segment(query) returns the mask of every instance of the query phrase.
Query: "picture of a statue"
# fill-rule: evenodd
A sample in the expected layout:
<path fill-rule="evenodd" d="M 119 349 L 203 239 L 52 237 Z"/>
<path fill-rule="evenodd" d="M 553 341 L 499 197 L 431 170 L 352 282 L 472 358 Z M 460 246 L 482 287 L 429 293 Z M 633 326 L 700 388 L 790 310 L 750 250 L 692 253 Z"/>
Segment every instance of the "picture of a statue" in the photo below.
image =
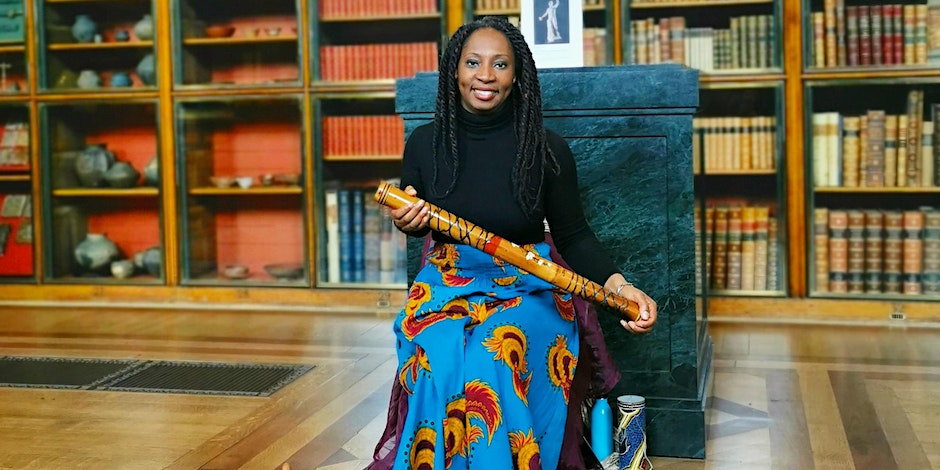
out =
<path fill-rule="evenodd" d="M 544 21 L 546 30 L 546 42 L 549 43 L 561 42 L 563 38 L 559 29 L 557 10 L 560 4 L 561 0 L 549 0 L 546 8 L 542 14 L 538 19 L 540 22 Z"/>

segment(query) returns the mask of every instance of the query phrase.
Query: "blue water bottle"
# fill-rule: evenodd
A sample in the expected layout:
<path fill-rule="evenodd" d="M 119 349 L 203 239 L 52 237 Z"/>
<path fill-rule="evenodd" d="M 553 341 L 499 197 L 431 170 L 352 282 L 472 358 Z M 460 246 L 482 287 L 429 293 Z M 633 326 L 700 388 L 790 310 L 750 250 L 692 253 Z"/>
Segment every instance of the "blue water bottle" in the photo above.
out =
<path fill-rule="evenodd" d="M 612 411 L 605 396 L 596 401 L 592 409 L 591 416 L 591 445 L 594 453 L 599 461 L 604 461 L 613 451 Z"/>

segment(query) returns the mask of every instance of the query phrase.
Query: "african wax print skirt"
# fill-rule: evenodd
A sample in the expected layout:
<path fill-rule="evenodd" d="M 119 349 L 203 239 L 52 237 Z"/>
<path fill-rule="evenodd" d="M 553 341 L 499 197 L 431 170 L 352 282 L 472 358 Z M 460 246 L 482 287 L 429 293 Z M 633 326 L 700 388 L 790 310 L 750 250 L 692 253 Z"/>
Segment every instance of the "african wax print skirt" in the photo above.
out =
<path fill-rule="evenodd" d="M 571 295 L 532 275 L 469 246 L 438 243 L 428 250 L 424 267 L 420 270 L 410 290 L 407 303 L 395 322 L 400 383 L 408 395 L 408 408 L 394 469 L 541 469 L 556 469 L 562 444 L 570 389 L 579 353 L 578 329 Z M 541 243 L 525 247 L 544 259 L 549 257 L 549 245 Z"/>

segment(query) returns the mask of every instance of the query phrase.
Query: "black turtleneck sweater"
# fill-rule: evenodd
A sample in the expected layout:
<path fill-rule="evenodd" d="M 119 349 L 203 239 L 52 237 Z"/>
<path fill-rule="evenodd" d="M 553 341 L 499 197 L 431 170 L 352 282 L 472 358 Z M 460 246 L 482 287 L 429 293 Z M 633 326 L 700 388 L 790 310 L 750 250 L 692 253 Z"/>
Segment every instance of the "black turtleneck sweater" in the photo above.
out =
<path fill-rule="evenodd" d="M 507 106 L 494 115 L 474 115 L 459 107 L 457 135 L 459 169 L 457 182 L 452 192 L 443 198 L 433 196 L 428 190 L 433 185 L 433 123 L 417 127 L 407 140 L 404 152 L 401 187 L 414 186 L 418 196 L 493 233 L 517 244 L 530 244 L 544 241 L 544 224 L 527 219 L 516 199 L 511 177 L 516 156 L 516 143 L 512 110 Z M 558 175 L 546 170 L 544 216 L 548 222 L 554 244 L 565 261 L 579 274 L 601 284 L 611 275 L 618 271 L 586 222 L 578 193 L 576 167 L 570 148 L 562 137 L 547 130 L 548 143 L 560 167 Z M 452 168 L 449 162 L 439 162 L 439 180 L 437 194 L 443 194 L 451 178 Z M 445 235 L 435 232 L 432 236 L 435 241 L 458 243 Z M 429 229 L 408 234 L 423 237 Z"/>

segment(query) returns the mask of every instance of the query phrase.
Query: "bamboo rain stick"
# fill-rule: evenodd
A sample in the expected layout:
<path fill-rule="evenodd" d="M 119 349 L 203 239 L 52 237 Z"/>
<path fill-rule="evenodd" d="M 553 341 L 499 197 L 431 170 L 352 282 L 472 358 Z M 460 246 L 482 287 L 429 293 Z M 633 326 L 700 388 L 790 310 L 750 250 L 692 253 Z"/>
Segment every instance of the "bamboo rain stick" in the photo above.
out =
<path fill-rule="evenodd" d="M 640 318 L 639 307 L 636 303 L 618 295 L 598 284 L 528 250 L 425 201 L 429 209 L 429 227 L 433 230 L 438 231 L 524 270 L 568 292 L 595 303 L 612 307 L 622 318 L 635 321 Z M 375 201 L 394 210 L 417 202 L 417 198 L 410 196 L 400 189 L 388 183 L 381 183 L 374 196 Z"/>

